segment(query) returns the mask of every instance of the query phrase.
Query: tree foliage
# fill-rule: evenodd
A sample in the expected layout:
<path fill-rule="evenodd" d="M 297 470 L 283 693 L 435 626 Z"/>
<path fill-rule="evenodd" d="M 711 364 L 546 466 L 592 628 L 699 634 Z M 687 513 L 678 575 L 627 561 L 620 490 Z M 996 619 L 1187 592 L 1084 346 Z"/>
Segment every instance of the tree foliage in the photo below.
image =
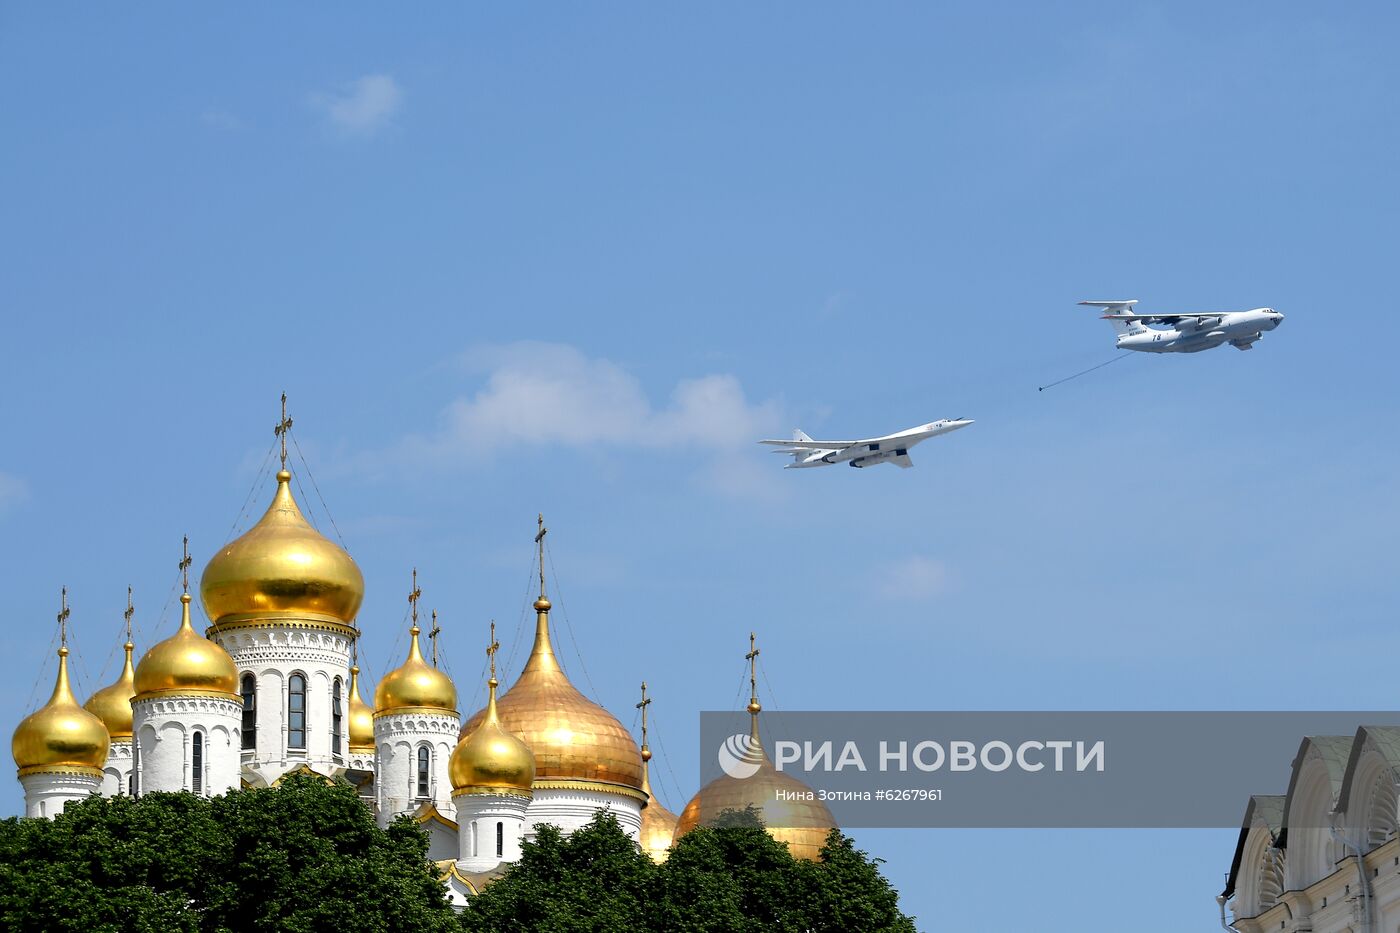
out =
<path fill-rule="evenodd" d="M 723 813 L 714 827 L 696 829 L 680 839 L 663 865 L 654 865 L 620 827 L 613 815 L 602 812 L 587 826 L 565 837 L 552 827 L 540 827 L 536 841 L 523 844 L 522 860 L 473 899 L 461 917 L 468 933 L 651 933 L 854 933 L 914 933 L 913 920 L 898 911 L 897 894 L 878 870 L 878 863 L 855 848 L 851 839 L 833 829 L 817 863 L 794 859 L 785 845 L 770 837 L 752 812 Z"/>
<path fill-rule="evenodd" d="M 431 933 L 459 929 L 420 831 L 411 821 L 401 821 L 382 831 L 349 784 L 330 784 L 311 775 L 292 775 L 275 788 L 237 791 L 209 799 L 186 793 L 153 793 L 139 797 L 94 798 L 70 805 L 54 820 L 12 818 L 0 822 L 0 929 L 94 933 L 231 933 L 249 931 L 368 933 Z"/>

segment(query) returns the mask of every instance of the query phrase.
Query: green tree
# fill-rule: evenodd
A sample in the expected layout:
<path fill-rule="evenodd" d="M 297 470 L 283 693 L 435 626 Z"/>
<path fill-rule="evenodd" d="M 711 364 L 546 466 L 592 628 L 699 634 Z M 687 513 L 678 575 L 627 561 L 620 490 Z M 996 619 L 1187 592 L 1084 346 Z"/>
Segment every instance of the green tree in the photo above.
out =
<path fill-rule="evenodd" d="M 654 879 L 654 865 L 625 832 L 612 814 L 601 810 L 588 825 L 566 836 L 551 825 L 539 825 L 534 840 L 522 843 L 522 858 L 469 903 L 462 916 L 465 930 L 483 933 L 619 933 L 647 929 Z"/>
<path fill-rule="evenodd" d="M 276 788 L 238 791 L 211 799 L 173 792 L 74 803 L 54 820 L 0 820 L 0 926 L 7 930 L 82 931 L 86 933 L 241 933 L 247 931 L 377 933 L 438 933 L 458 928 L 434 866 L 426 859 L 427 842 L 414 824 L 403 820 L 382 831 L 349 785 L 296 774 Z"/>
<path fill-rule="evenodd" d="M 849 838 L 833 829 L 817 862 L 794 860 L 786 846 L 765 833 L 755 811 L 722 813 L 715 826 L 698 828 L 679 840 L 667 861 L 658 867 L 647 859 L 610 814 L 600 813 L 589 825 L 566 837 L 551 827 L 541 826 L 535 841 L 524 845 L 522 859 L 471 901 L 461 918 L 468 933 L 721 933 L 914 933 L 913 920 L 898 911 L 897 894 L 879 872 L 879 862 L 856 849 Z"/>

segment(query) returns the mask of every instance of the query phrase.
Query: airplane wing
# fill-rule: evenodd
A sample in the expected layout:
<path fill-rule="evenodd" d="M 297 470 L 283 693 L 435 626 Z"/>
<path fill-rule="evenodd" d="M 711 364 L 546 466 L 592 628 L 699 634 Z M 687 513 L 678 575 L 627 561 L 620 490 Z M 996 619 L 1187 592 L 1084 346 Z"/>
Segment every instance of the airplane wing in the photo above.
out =
<path fill-rule="evenodd" d="M 780 445 L 788 449 L 776 452 L 788 453 L 806 450 L 839 450 L 862 442 L 859 441 L 839 440 L 834 441 L 828 440 L 793 440 L 789 439 L 781 440 L 766 439 L 758 441 L 762 445 Z"/>
<path fill-rule="evenodd" d="M 1142 314 L 1126 314 L 1112 313 L 1103 315 L 1103 319 L 1130 321 L 1141 321 L 1151 323 L 1176 321 L 1194 319 L 1217 318 L 1232 312 L 1218 312 L 1176 313 Z"/>

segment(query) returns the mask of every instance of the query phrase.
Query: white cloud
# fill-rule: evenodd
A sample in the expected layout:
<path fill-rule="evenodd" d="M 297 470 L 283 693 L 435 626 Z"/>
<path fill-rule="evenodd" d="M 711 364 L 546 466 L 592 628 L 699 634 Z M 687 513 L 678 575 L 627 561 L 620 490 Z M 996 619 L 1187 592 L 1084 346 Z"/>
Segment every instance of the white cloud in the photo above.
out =
<path fill-rule="evenodd" d="M 392 76 L 387 74 L 371 74 L 356 79 L 337 92 L 318 92 L 311 95 L 311 102 L 333 126 L 348 134 L 367 136 L 372 135 L 387 126 L 402 103 L 402 91 Z"/>
<path fill-rule="evenodd" d="M 949 569 L 942 561 L 922 555 L 912 555 L 881 568 L 876 574 L 875 588 L 878 595 L 884 599 L 906 601 L 920 601 L 932 598 L 946 592 L 950 581 Z"/>
<path fill-rule="evenodd" d="M 766 496 L 773 494 L 771 464 L 763 463 L 755 441 L 783 423 L 782 408 L 775 399 L 750 404 L 737 377 L 725 373 L 679 380 L 665 406 L 654 406 L 638 379 L 610 360 L 589 357 L 570 345 L 524 342 L 475 350 L 465 358 L 469 369 L 487 374 L 483 387 L 450 403 L 444 411 L 442 427 L 435 434 L 406 438 L 396 453 L 419 462 L 457 463 L 479 458 L 483 450 L 531 446 L 563 447 L 584 450 L 677 451 L 694 453 L 701 466 L 698 476 L 706 486 L 731 495 Z"/>
<path fill-rule="evenodd" d="M 0 472 L 0 515 L 10 507 L 23 501 L 28 498 L 28 487 L 24 480 L 11 474 Z"/>

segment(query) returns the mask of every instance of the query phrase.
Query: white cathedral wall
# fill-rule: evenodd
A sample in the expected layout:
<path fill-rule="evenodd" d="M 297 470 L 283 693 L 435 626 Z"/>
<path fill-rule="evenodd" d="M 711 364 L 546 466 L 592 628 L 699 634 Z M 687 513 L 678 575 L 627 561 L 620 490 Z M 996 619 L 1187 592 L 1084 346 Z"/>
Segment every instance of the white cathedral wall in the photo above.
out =
<path fill-rule="evenodd" d="M 513 863 L 519 860 L 530 798 L 503 794 L 460 794 L 453 797 L 457 809 L 458 835 L 458 866 L 462 871 L 473 872 L 485 871 L 502 862 Z M 497 845 L 498 823 L 501 827 L 499 855 Z"/>
<path fill-rule="evenodd" d="M 206 796 L 219 794 L 240 786 L 240 764 L 239 757 L 241 705 L 230 699 L 207 696 L 158 696 L 133 699 L 133 723 L 137 792 L 195 790 L 194 735 L 201 734 L 203 764 L 200 776 L 200 793 Z"/>
<path fill-rule="evenodd" d="M 65 805 L 71 801 L 84 799 L 100 790 L 102 779 L 95 774 L 55 771 L 22 775 L 19 779 L 24 791 L 27 817 L 36 818 L 52 818 L 62 811 Z"/>
<path fill-rule="evenodd" d="M 542 787 L 537 784 L 527 812 L 525 834 L 528 839 L 534 839 L 533 827 L 540 823 L 548 823 L 556 826 L 566 833 L 579 829 L 591 821 L 598 810 L 605 809 L 614 813 L 625 832 L 634 840 L 640 837 L 641 803 L 633 797 L 591 790 Z"/>
<path fill-rule="evenodd" d="M 431 802 L 443 816 L 453 819 L 455 811 L 451 796 L 451 784 L 448 769 L 451 754 L 457 742 L 461 719 L 455 714 L 436 712 L 393 713 L 375 716 L 374 725 L 377 750 L 375 769 L 375 786 L 380 826 L 387 826 L 397 815 L 412 812 L 425 803 Z M 426 746 L 430 752 L 427 794 L 419 794 L 417 768 L 418 750 Z"/>
<path fill-rule="evenodd" d="M 103 770 L 104 774 L 99 793 L 105 797 L 112 797 L 121 794 L 130 794 L 132 787 L 131 780 L 134 764 L 134 741 L 130 739 L 111 741 L 107 761 Z"/>
<path fill-rule="evenodd" d="M 253 783 L 269 785 L 287 772 L 304 765 L 326 775 L 336 775 L 352 765 L 348 742 L 348 704 L 349 670 L 353 639 L 343 632 L 318 630 L 317 623 L 272 620 L 223 630 L 211 629 L 210 637 L 229 653 L 239 671 L 240 687 L 245 673 L 252 673 L 256 680 L 256 729 L 254 748 L 242 751 L 242 762 Z M 306 722 L 304 749 L 289 744 L 289 682 L 294 673 L 306 678 Z M 338 678 L 341 693 L 340 752 L 334 751 L 333 690 Z"/>

